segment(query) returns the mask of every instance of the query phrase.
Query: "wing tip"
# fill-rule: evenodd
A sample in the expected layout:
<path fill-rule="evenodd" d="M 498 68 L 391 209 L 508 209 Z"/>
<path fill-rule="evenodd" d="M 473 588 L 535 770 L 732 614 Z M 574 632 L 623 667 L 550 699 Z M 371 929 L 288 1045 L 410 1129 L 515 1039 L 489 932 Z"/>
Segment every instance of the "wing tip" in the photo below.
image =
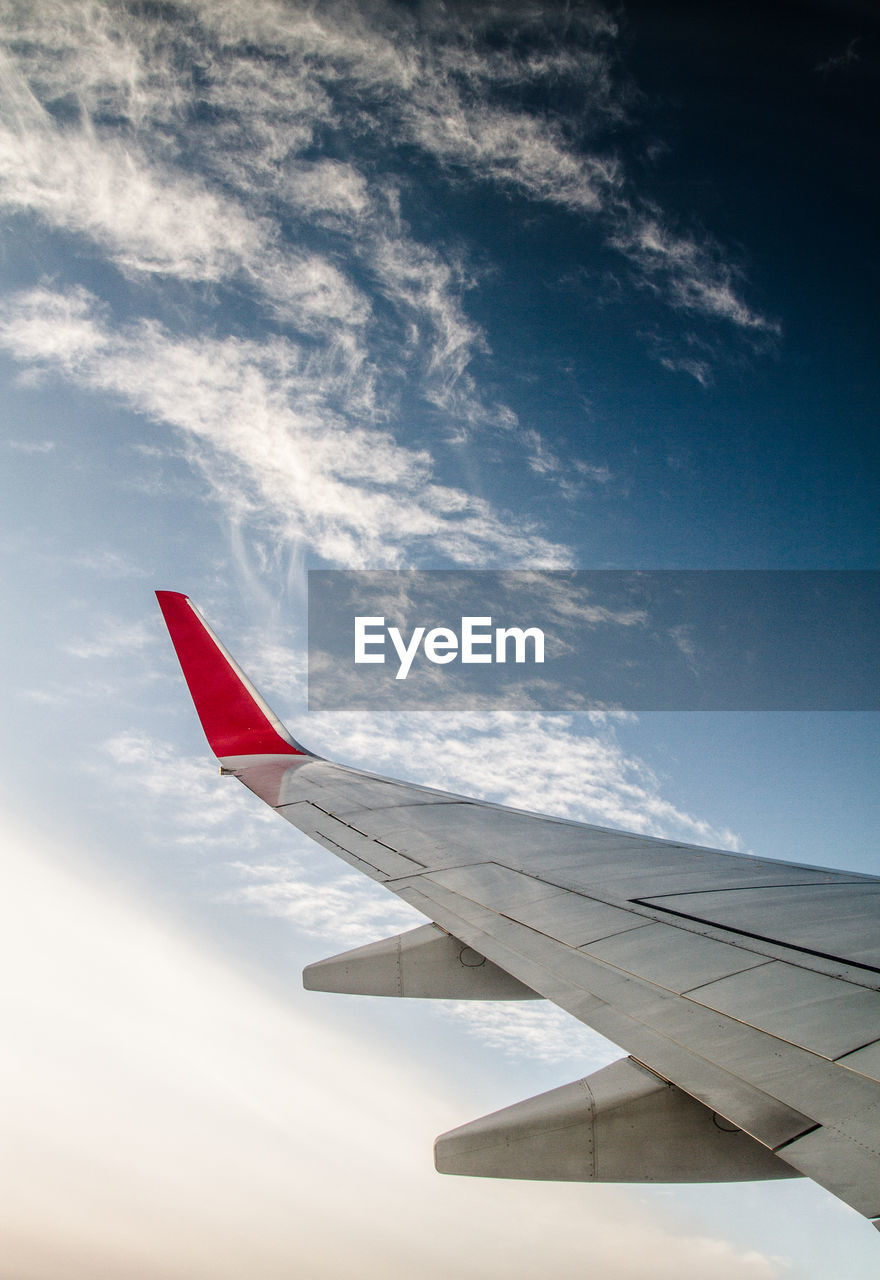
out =
<path fill-rule="evenodd" d="M 179 591 L 155 590 L 156 597 L 198 715 L 210 747 L 218 758 L 276 755 L 301 756 L 311 755 L 289 733 L 215 634 L 188 595 Z"/>

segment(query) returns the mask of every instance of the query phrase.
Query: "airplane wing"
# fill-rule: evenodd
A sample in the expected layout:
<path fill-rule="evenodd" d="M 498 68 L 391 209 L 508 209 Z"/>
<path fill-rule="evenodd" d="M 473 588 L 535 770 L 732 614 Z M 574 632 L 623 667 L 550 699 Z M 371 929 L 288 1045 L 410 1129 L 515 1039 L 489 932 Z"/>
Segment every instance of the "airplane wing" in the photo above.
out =
<path fill-rule="evenodd" d="M 376 776 L 316 757 L 292 739 L 184 595 L 156 593 L 208 740 L 221 765 L 298 829 L 424 913 L 429 924 L 311 965 L 303 973 L 306 988 L 376 995 L 478 999 L 547 998 L 621 1047 L 626 1056 L 599 1072 L 455 1129 L 437 1140 L 434 1157 L 439 1171 L 483 1176 L 584 1181 L 716 1181 L 807 1175 L 880 1225 L 880 878 L 723 852 L 544 816 Z"/>

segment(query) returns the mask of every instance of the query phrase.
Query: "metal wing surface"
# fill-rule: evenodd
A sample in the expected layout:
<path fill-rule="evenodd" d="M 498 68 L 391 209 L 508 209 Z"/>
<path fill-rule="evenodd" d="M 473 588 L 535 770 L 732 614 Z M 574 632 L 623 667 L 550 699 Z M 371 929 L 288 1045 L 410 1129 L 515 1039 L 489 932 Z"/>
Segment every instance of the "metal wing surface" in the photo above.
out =
<path fill-rule="evenodd" d="M 313 756 L 290 737 L 184 595 L 160 591 L 158 598 L 210 744 L 226 772 L 233 774 L 294 826 L 423 912 L 429 925 L 308 967 L 303 978 L 309 988 L 378 994 L 497 999 L 543 996 L 620 1046 L 628 1056 L 587 1078 L 463 1126 L 438 1140 L 435 1158 L 440 1171 L 492 1176 L 620 1181 L 695 1181 L 807 1175 L 878 1224 L 880 1203 L 880 878 L 745 856 L 542 816 L 383 778 Z"/>

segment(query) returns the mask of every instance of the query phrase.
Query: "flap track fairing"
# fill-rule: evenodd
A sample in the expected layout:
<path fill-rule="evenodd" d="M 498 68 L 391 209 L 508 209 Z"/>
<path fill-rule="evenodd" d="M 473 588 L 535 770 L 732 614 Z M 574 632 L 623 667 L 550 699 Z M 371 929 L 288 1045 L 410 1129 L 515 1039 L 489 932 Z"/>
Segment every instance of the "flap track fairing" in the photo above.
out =
<path fill-rule="evenodd" d="M 760 1143 L 630 1058 L 624 1058 L 582 1079 L 498 1111 L 440 1136 L 435 1143 L 435 1165 L 440 1173 L 516 1179 L 624 1183 L 662 1182 L 666 1183 L 744 1181 L 798 1176 L 794 1170 Z"/>
<path fill-rule="evenodd" d="M 404 933 L 351 950 L 307 966 L 302 974 L 305 989 L 348 994 L 467 1000 L 515 1000 L 540 998 L 534 991 L 435 924 L 427 924 Z"/>

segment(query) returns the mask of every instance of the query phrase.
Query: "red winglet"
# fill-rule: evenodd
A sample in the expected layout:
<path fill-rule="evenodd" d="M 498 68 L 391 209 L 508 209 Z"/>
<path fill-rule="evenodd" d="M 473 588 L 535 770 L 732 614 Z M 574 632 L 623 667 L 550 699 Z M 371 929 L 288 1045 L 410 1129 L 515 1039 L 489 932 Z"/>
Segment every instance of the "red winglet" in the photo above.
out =
<path fill-rule="evenodd" d="M 293 739 L 207 625 L 199 612 L 186 595 L 169 591 L 157 591 L 156 595 L 198 715 L 210 746 L 219 758 L 255 755 L 308 755 Z"/>

